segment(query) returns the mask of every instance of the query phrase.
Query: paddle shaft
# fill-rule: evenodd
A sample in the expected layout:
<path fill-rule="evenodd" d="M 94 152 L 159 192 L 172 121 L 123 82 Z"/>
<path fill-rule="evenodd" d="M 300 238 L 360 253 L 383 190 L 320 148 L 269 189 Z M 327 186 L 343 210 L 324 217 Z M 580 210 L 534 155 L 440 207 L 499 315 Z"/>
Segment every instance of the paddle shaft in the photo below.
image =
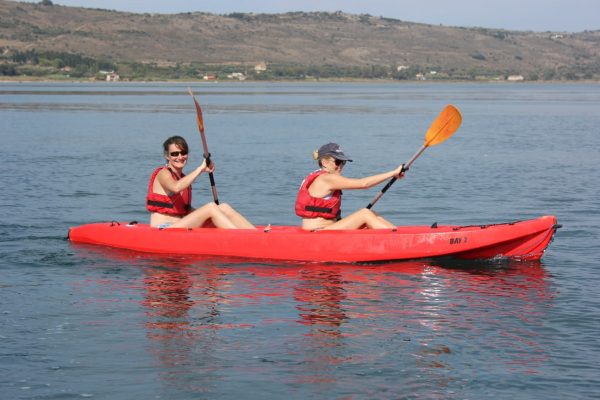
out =
<path fill-rule="evenodd" d="M 201 108 L 194 95 L 190 88 L 188 88 L 189 93 L 192 97 L 195 105 L 197 117 L 197 122 L 202 141 L 204 152 L 203 156 L 204 156 L 207 166 L 210 166 L 212 162 L 210 158 L 210 153 L 208 149 L 208 145 L 204 131 L 203 117 Z M 213 195 L 214 203 L 218 205 L 219 203 L 215 180 L 212 172 L 209 172 L 208 174 L 211 186 L 212 193 Z"/>
<path fill-rule="evenodd" d="M 375 204 L 385 193 L 394 183 L 398 178 L 393 176 L 389 181 L 375 198 L 368 204 L 367 209 L 371 209 Z M 425 143 L 411 158 L 408 162 L 404 164 L 403 171 L 407 171 L 412 164 L 424 151 L 428 147 Z"/>
<path fill-rule="evenodd" d="M 204 151 L 203 155 L 206 161 L 206 165 L 209 166 L 212 164 L 211 158 L 210 160 L 211 155 L 208 150 L 208 147 L 203 128 L 200 132 L 202 140 Z M 219 203 L 215 180 L 213 172 L 209 172 L 208 174 L 211 186 L 214 202 L 218 205 Z"/>
<path fill-rule="evenodd" d="M 216 186 L 213 173 L 211 172 L 208 173 L 212 191 L 214 202 L 215 204 L 219 205 L 218 195 L 217 193 Z M 207 158 L 205 154 L 205 157 L 207 165 L 211 164 L 210 156 L 209 152 Z"/>

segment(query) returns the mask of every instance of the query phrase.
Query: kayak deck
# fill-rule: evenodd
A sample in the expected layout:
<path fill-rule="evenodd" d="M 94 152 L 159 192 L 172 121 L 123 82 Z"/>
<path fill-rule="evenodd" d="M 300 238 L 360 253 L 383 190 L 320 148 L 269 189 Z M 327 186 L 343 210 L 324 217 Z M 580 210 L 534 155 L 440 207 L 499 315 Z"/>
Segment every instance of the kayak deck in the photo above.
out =
<path fill-rule="evenodd" d="M 231 230 L 212 228 L 183 228 L 157 229 L 145 224 L 114 222 L 93 223 L 70 228 L 68 237 L 72 242 L 93 244 L 150 253 L 218 256 L 273 260 L 331 262 L 357 262 L 388 261 L 440 257 L 451 257 L 466 259 L 510 258 L 524 260 L 539 260 L 559 226 L 555 216 L 544 216 L 536 219 L 488 225 L 456 226 L 401 226 L 394 230 L 380 229 L 306 231 L 294 226 L 276 226 L 268 228 Z"/>

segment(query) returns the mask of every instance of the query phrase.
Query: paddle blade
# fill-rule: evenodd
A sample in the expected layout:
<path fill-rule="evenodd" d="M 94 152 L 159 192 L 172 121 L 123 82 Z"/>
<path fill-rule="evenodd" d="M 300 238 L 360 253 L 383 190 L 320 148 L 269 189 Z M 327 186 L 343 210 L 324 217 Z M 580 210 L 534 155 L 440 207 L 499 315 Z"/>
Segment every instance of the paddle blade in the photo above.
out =
<path fill-rule="evenodd" d="M 202 112 L 201 108 L 194 95 L 191 89 L 192 88 L 188 88 L 189 93 L 193 99 L 195 105 L 197 117 L 197 124 L 199 129 L 202 134 L 204 133 L 204 126 Z"/>
<path fill-rule="evenodd" d="M 452 105 L 447 105 L 434 121 L 426 133 L 424 146 L 426 147 L 436 145 L 448 139 L 460 126 L 462 121 L 462 117 L 459 110 Z"/>

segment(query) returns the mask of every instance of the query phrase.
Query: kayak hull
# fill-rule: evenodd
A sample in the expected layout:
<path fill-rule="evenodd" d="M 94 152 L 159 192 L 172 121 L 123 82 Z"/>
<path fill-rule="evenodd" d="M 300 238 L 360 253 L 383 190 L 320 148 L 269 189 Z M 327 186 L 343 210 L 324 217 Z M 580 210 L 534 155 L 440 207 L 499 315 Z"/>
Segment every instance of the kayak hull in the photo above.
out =
<path fill-rule="evenodd" d="M 230 230 L 211 228 L 187 228 L 157 229 L 145 224 L 114 222 L 93 223 L 70 228 L 68 237 L 72 242 L 99 245 L 150 253 L 215 256 L 270 260 L 331 262 L 371 262 L 443 257 L 453 257 L 461 259 L 481 259 L 504 258 L 539 261 L 559 226 L 555 216 L 544 216 L 536 219 L 489 225 L 455 226 L 401 226 L 394 230 L 321 230 L 313 232 L 290 226 L 277 226 L 268 228 Z"/>

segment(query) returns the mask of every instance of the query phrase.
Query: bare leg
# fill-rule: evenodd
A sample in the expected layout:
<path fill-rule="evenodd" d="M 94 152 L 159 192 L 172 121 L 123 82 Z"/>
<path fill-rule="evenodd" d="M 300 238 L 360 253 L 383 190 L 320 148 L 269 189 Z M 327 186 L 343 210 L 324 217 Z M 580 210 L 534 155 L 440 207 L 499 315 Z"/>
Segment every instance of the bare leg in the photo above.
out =
<path fill-rule="evenodd" d="M 253 229 L 256 227 L 251 223 L 247 219 L 234 209 L 227 203 L 223 203 L 218 206 L 221 211 L 227 216 L 229 220 L 233 222 L 236 227 L 242 229 Z"/>
<path fill-rule="evenodd" d="M 170 228 L 193 228 L 201 226 L 209 220 L 218 228 L 236 229 L 237 227 L 219 208 L 215 203 L 209 203 L 195 210 L 170 226 Z"/>
<path fill-rule="evenodd" d="M 358 229 L 364 226 L 370 229 L 393 229 L 397 227 L 390 222 L 379 216 L 369 209 L 363 208 L 334 223 L 323 228 L 324 229 L 338 230 L 345 229 Z"/>
<path fill-rule="evenodd" d="M 394 229 L 398 227 L 389 221 L 385 219 L 377 213 L 372 211 L 383 224 L 387 224 L 391 225 L 391 228 Z"/>

